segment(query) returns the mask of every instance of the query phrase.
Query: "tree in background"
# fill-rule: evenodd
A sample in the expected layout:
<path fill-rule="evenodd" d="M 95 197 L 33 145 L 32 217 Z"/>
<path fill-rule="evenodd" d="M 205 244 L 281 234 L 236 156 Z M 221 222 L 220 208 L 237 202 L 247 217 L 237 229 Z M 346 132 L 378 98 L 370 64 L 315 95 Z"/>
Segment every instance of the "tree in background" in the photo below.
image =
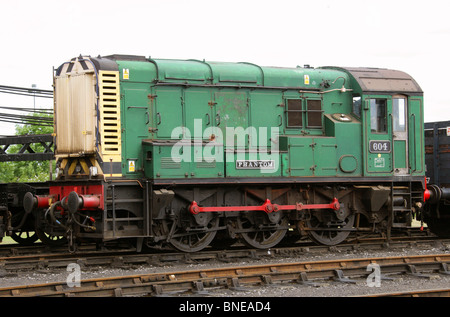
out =
<path fill-rule="evenodd" d="M 25 182 L 40 182 L 49 180 L 49 161 L 23 161 L 19 162 L 0 162 L 0 183 Z M 53 133 L 53 126 L 44 126 L 28 124 L 16 125 L 16 135 L 26 135 L 49 134 Z M 19 152 L 21 145 L 13 145 L 8 148 L 7 153 L 11 154 Z M 44 152 L 44 147 L 39 144 L 33 144 L 32 147 L 35 152 Z M 35 114 L 35 116 L 52 118 L 52 115 Z"/>

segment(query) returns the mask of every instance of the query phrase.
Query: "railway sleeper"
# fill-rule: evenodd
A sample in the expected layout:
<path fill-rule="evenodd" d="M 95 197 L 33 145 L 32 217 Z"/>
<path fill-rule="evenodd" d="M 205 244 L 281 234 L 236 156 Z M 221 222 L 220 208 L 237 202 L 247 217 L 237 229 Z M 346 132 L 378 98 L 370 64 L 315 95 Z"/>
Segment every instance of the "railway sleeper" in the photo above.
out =
<path fill-rule="evenodd" d="M 439 273 L 447 275 L 450 275 L 450 269 L 449 271 L 447 263 L 441 263 L 441 271 L 440 269 Z"/>
<path fill-rule="evenodd" d="M 415 265 L 407 265 L 407 270 L 408 268 L 407 274 L 412 276 L 421 278 L 432 279 L 432 276 L 427 274 L 420 273 L 417 269 Z"/>
<path fill-rule="evenodd" d="M 356 280 L 353 280 L 345 276 L 343 271 L 341 270 L 335 270 L 334 272 L 336 276 L 335 275 L 334 280 L 343 283 L 357 284 Z"/>
<path fill-rule="evenodd" d="M 306 272 L 300 272 L 299 277 L 297 281 L 297 283 L 302 285 L 316 287 L 320 287 L 321 285 L 321 284 L 311 281 L 310 281 Z"/>

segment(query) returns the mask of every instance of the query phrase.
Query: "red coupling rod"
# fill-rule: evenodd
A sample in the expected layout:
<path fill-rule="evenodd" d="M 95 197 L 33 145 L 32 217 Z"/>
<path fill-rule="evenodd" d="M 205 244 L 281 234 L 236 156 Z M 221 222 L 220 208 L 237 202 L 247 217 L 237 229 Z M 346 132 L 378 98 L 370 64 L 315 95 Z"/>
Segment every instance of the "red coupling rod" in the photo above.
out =
<path fill-rule="evenodd" d="M 267 213 L 276 212 L 282 210 L 296 210 L 298 211 L 306 209 L 327 209 L 338 210 L 340 209 L 340 205 L 337 199 L 338 198 L 334 198 L 331 203 L 327 204 L 306 204 L 298 203 L 294 205 L 284 205 L 272 204 L 270 200 L 266 199 L 265 203 L 260 206 L 237 206 L 215 207 L 202 207 L 198 206 L 197 202 L 193 201 L 189 207 L 190 212 L 195 215 L 201 212 L 215 212 L 238 211 L 263 211 Z"/>
<path fill-rule="evenodd" d="M 296 204 L 297 207 L 296 210 L 309 209 L 329 209 L 336 210 L 336 211 L 340 209 L 340 205 L 337 199 L 338 198 L 334 198 L 330 204 L 310 204 L 304 205 L 300 203 Z"/>

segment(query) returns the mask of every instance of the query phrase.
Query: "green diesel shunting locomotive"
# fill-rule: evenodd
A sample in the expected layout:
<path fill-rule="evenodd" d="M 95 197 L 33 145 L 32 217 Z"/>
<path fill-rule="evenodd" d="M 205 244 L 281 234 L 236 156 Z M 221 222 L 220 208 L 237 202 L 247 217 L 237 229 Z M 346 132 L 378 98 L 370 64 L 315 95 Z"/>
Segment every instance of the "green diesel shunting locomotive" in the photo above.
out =
<path fill-rule="evenodd" d="M 100 242 L 116 239 L 130 239 L 152 247 L 171 245 L 182 251 L 195 252 L 213 243 L 240 240 L 255 248 L 271 248 L 287 237 L 297 239 L 307 236 L 320 243 L 330 245 L 342 242 L 350 235 L 374 231 L 390 233 L 395 228 L 408 228 L 414 216 L 420 216 L 424 201 L 423 92 L 413 78 L 403 72 L 385 69 L 328 67 L 314 68 L 308 66 L 292 68 L 262 67 L 254 64 L 155 59 L 138 56 L 113 55 L 102 57 L 77 57 L 63 64 L 55 71 L 55 137 L 58 177 L 50 186 L 49 196 L 41 197 L 29 195 L 28 209 L 40 214 L 41 224 L 49 234 L 70 233 L 69 241 L 91 239 Z"/>

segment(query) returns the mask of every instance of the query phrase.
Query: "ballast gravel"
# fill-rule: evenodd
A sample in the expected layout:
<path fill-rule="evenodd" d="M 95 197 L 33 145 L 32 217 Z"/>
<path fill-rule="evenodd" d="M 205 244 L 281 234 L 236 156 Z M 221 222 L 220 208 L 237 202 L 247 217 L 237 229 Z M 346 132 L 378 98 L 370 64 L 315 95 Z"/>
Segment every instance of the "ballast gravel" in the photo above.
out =
<path fill-rule="evenodd" d="M 260 287 L 245 287 L 241 290 L 232 290 L 224 288 L 218 288 L 210 290 L 205 294 L 177 293 L 169 296 L 184 296 L 188 297 L 197 296 L 220 297 L 337 297 L 360 296 L 396 292 L 417 290 L 450 288 L 450 276 L 438 273 L 430 273 L 425 277 L 417 277 L 403 274 L 399 275 L 390 275 L 388 280 L 382 279 L 378 286 L 364 278 L 351 278 L 354 283 L 345 283 L 332 280 L 315 280 L 312 285 L 306 285 L 289 283 L 272 285 Z M 409 247 L 401 249 L 386 249 L 375 251 L 356 250 L 348 252 L 335 251 L 324 254 L 308 254 L 291 257 L 270 257 L 258 259 L 247 259 L 230 263 L 225 263 L 217 261 L 212 261 L 186 264 L 177 262 L 160 265 L 143 265 L 126 268 L 114 268 L 98 267 L 81 270 L 81 280 L 119 276 L 187 270 L 206 269 L 217 267 L 225 267 L 237 264 L 244 265 L 254 265 L 270 263 L 282 263 L 306 261 L 317 261 L 331 259 L 343 259 L 373 257 L 384 257 L 450 253 L 450 249 L 445 245 L 436 245 L 435 247 L 423 248 Z M 41 269 L 30 272 L 0 272 L 0 288 L 5 288 L 11 286 L 27 285 L 67 281 L 69 275 L 72 271 L 45 269 Z"/>

